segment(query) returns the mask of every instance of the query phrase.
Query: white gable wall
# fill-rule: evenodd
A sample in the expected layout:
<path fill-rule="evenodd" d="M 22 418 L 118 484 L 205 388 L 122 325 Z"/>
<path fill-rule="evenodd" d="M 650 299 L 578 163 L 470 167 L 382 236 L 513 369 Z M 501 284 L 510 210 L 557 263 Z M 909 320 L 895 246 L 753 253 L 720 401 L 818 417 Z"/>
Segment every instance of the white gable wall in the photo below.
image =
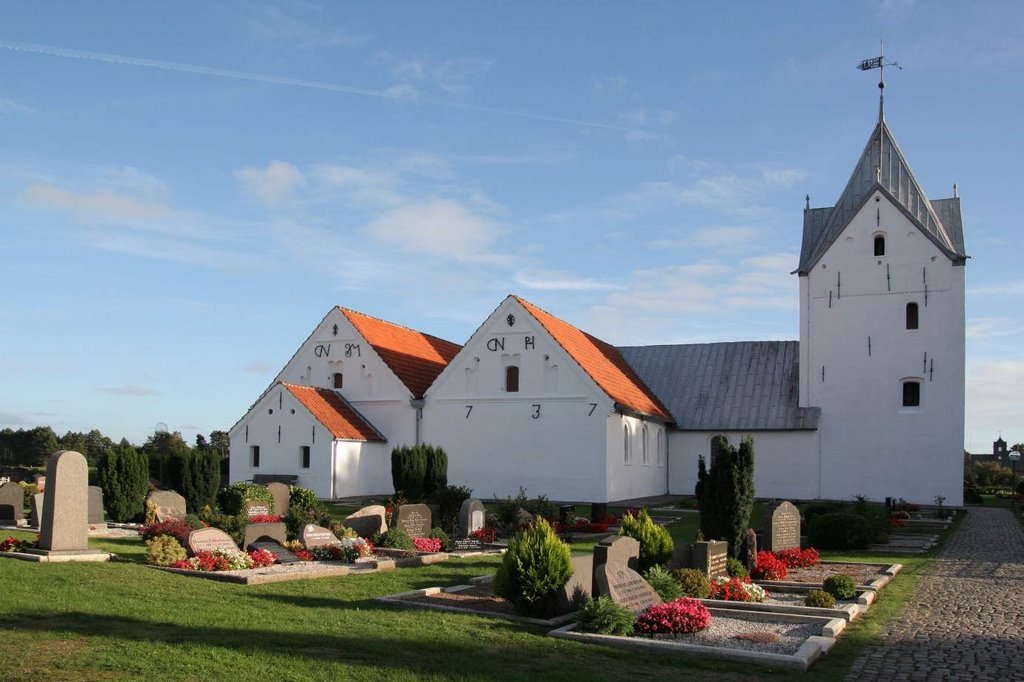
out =
<path fill-rule="evenodd" d="M 964 431 L 964 267 L 955 265 L 883 193 L 876 191 L 808 275 L 801 277 L 801 405 L 821 407 L 821 498 L 847 499 L 863 493 L 876 501 L 891 496 L 931 504 L 937 494 L 944 496 L 947 504 L 962 504 L 962 447 Z M 902 381 L 921 381 L 921 407 L 903 407 Z M 906 330 L 905 317 L 907 302 L 919 303 L 919 330 Z M 873 257 L 873 238 L 880 233 L 886 238 L 886 256 Z"/>
<path fill-rule="evenodd" d="M 668 437 L 665 424 L 615 412 L 611 414 L 607 421 L 608 500 L 622 500 L 666 494 L 668 490 Z M 661 453 L 657 450 L 661 443 Z M 644 453 L 646 447 L 646 459 Z"/>
<path fill-rule="evenodd" d="M 515 299 L 508 297 L 482 325 L 427 392 L 424 413 L 424 442 L 442 446 L 449 456 L 449 483 L 470 486 L 479 497 L 516 495 L 521 485 L 531 497 L 542 494 L 552 499 L 575 501 L 605 501 L 609 499 L 607 435 L 612 421 L 619 420 L 611 400 L 545 330 Z M 519 367 L 519 392 L 505 391 L 505 368 L 512 363 Z M 515 317 L 512 325 L 508 325 L 508 315 Z"/>
<path fill-rule="evenodd" d="M 285 388 L 277 386 L 265 395 L 230 432 L 229 477 L 231 483 L 252 480 L 255 474 L 298 475 L 298 486 L 313 489 L 320 498 L 331 498 L 333 435 Z M 310 446 L 310 468 L 302 468 L 301 446 Z M 252 467 L 252 446 L 260 447 L 260 466 Z"/>
<path fill-rule="evenodd" d="M 392 446 L 386 443 L 337 440 L 333 445 L 334 466 L 333 467 L 333 497 L 346 497 L 385 494 L 393 493 L 390 455 Z"/>

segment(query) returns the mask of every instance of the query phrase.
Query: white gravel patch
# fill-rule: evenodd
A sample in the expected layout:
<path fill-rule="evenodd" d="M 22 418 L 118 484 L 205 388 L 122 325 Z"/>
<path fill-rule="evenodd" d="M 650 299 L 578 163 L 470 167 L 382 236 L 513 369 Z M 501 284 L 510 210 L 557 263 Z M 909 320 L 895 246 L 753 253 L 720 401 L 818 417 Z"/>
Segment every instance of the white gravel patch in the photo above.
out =
<path fill-rule="evenodd" d="M 639 636 L 637 637 L 662 641 L 674 641 L 695 645 L 710 646 L 759 652 L 792 655 L 809 637 L 821 634 L 821 625 L 814 623 L 794 623 L 762 622 L 718 615 L 713 615 L 709 628 L 696 633 L 681 635 L 669 635 Z M 778 641 L 769 643 L 755 642 L 743 639 L 736 639 L 737 635 L 748 633 L 766 633 L 780 637 Z"/>

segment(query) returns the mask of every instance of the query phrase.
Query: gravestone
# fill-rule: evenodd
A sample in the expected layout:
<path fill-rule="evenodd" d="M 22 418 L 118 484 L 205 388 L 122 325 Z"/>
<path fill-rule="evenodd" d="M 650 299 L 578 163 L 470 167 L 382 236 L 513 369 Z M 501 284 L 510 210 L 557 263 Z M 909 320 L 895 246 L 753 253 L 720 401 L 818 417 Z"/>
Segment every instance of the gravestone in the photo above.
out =
<path fill-rule="evenodd" d="M 104 515 L 104 505 L 102 488 L 95 486 L 88 486 L 88 523 L 91 528 L 98 526 L 106 526 L 106 521 Z"/>
<path fill-rule="evenodd" d="M 594 565 L 599 566 L 606 563 L 619 563 L 635 571 L 639 571 L 640 542 L 630 536 L 611 536 L 603 539 L 594 548 Z"/>
<path fill-rule="evenodd" d="M 228 534 L 218 528 L 210 527 L 193 530 L 189 535 L 187 543 L 189 551 L 193 554 L 207 550 L 211 551 L 215 550 L 219 550 L 227 552 L 240 552 L 239 548 Z"/>
<path fill-rule="evenodd" d="M 595 570 L 596 578 L 596 586 L 601 594 L 609 596 L 614 602 L 629 609 L 635 613 L 639 613 L 651 606 L 664 603 L 657 593 L 644 579 L 641 575 L 626 566 L 621 564 L 612 563 L 600 566 Z"/>
<path fill-rule="evenodd" d="M 245 506 L 247 518 L 251 518 L 257 516 L 269 515 L 272 514 L 271 506 L 268 502 L 262 501 L 248 501 Z"/>
<path fill-rule="evenodd" d="M 768 522 L 764 530 L 764 539 L 766 546 L 760 549 L 775 552 L 785 549 L 800 547 L 800 525 L 801 519 L 799 511 L 793 504 L 787 501 L 779 503 L 768 512 Z"/>
<path fill-rule="evenodd" d="M 247 547 L 253 542 L 263 538 L 283 543 L 287 540 L 287 525 L 283 522 L 250 524 L 245 527 L 243 541 L 243 547 Z"/>
<path fill-rule="evenodd" d="M 45 494 L 38 546 L 46 554 L 70 553 L 74 554 L 99 553 L 88 549 L 88 465 L 84 455 L 71 450 L 55 452 L 48 460 L 46 477 L 48 490 Z"/>
<path fill-rule="evenodd" d="M 591 514 L 590 518 L 591 522 L 602 522 L 604 518 L 608 516 L 608 507 L 607 503 L 593 503 L 591 506 Z"/>
<path fill-rule="evenodd" d="M 484 549 L 484 544 L 479 538 L 471 537 L 464 537 L 451 539 L 451 552 L 454 553 L 481 551 Z"/>
<path fill-rule="evenodd" d="M 163 522 L 175 519 L 185 519 L 187 514 L 186 511 L 186 499 L 175 491 L 153 491 L 147 497 L 147 503 L 153 505 L 155 509 L 155 517 L 157 522 Z"/>
<path fill-rule="evenodd" d="M 326 528 L 313 524 L 309 524 L 304 527 L 302 534 L 302 541 L 307 549 L 317 547 L 341 544 L 340 540 L 336 537 L 332 531 Z"/>
<path fill-rule="evenodd" d="M 35 493 L 30 500 L 30 525 L 36 528 L 40 527 L 42 518 L 42 513 L 44 505 L 45 493 Z"/>
<path fill-rule="evenodd" d="M 247 551 L 255 551 L 263 549 L 273 553 L 276 557 L 277 563 L 284 564 L 297 563 L 301 561 L 296 555 L 282 546 L 276 541 L 267 537 L 262 537 L 246 545 Z"/>
<path fill-rule="evenodd" d="M 274 501 L 274 514 L 282 516 L 287 516 L 290 508 L 290 486 L 279 482 L 272 482 L 267 484 L 267 488 L 273 497 Z"/>
<path fill-rule="evenodd" d="M 20 525 L 20 522 L 24 520 L 24 491 L 17 483 L 9 482 L 5 482 L 0 487 L 0 524 L 7 525 Z"/>
<path fill-rule="evenodd" d="M 362 508 L 345 518 L 341 523 L 344 526 L 352 529 L 361 537 L 368 538 L 380 532 L 385 532 L 388 528 L 385 518 L 386 510 L 383 505 L 370 505 Z"/>
<path fill-rule="evenodd" d="M 724 541 L 693 542 L 690 548 L 690 566 L 702 571 L 710 578 L 727 577 L 728 543 Z"/>
<path fill-rule="evenodd" d="M 516 520 L 518 527 L 522 527 L 532 525 L 535 520 L 535 518 L 533 514 L 523 508 L 519 508 L 517 512 L 517 518 Z"/>
<path fill-rule="evenodd" d="M 432 519 L 431 512 L 428 506 L 424 504 L 407 504 L 399 507 L 394 513 L 392 521 L 392 527 L 403 529 L 411 537 L 428 537 L 432 528 Z"/>
<path fill-rule="evenodd" d="M 573 573 L 567 583 L 557 594 L 557 609 L 559 614 L 569 613 L 574 610 L 572 602 L 574 595 L 578 592 L 589 598 L 594 597 L 594 554 L 580 554 L 571 556 Z"/>
<path fill-rule="evenodd" d="M 467 537 L 473 532 L 484 527 L 486 520 L 486 509 L 482 502 L 478 499 L 468 499 L 461 504 L 459 515 L 459 523 L 457 531 L 457 537 Z"/>

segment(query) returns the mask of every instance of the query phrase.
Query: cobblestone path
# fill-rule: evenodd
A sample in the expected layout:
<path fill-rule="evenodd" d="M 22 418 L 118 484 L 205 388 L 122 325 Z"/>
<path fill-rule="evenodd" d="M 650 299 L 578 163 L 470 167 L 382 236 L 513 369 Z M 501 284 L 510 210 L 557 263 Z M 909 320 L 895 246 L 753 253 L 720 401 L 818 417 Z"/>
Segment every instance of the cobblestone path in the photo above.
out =
<path fill-rule="evenodd" d="M 937 559 L 926 569 L 904 611 L 887 625 L 878 644 L 866 649 L 850 668 L 845 680 L 925 681 L 942 680 L 1001 681 L 1024 680 L 1024 532 L 1008 510 L 971 507 L 966 518 Z"/>

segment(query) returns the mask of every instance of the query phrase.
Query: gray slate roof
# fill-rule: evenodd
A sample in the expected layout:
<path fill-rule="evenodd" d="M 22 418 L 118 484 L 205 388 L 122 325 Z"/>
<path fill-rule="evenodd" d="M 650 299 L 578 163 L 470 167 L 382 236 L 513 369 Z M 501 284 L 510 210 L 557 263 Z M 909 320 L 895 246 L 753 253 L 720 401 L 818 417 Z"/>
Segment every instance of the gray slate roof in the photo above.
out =
<path fill-rule="evenodd" d="M 620 347 L 619 351 L 640 377 L 670 411 L 679 430 L 734 430 L 741 431 L 764 430 L 813 430 L 818 428 L 820 408 L 799 408 L 799 341 L 761 341 L 674 345 Z"/>
<path fill-rule="evenodd" d="M 966 259 L 959 198 L 930 201 L 922 190 L 884 120 L 877 124 L 838 202 L 832 207 L 809 209 L 804 212 L 804 230 L 800 262 L 796 273 L 805 274 L 816 264 L 874 192 L 880 190 L 902 209 L 907 217 L 953 261 Z"/>

